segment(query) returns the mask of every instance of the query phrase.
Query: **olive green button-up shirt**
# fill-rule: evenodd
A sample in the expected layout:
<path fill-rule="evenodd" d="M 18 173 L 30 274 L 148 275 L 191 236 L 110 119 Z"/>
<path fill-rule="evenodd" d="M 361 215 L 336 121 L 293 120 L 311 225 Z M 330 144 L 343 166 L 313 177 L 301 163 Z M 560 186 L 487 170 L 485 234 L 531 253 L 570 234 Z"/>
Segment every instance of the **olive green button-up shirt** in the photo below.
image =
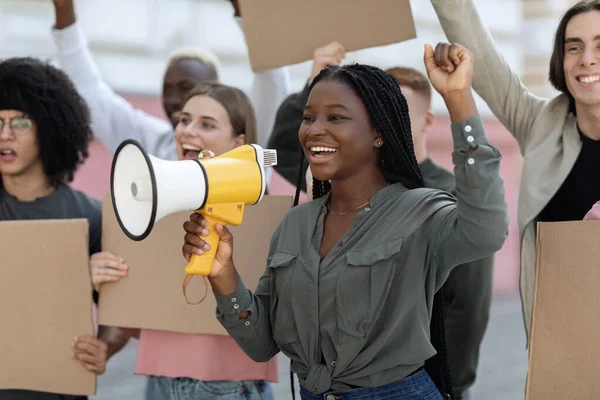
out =
<path fill-rule="evenodd" d="M 453 162 L 455 166 L 456 198 L 447 192 L 424 188 L 410 190 L 399 184 L 390 185 L 373 195 L 369 206 L 358 212 L 352 225 L 326 257 L 321 262 L 319 252 L 328 195 L 291 209 L 273 235 L 266 270 L 253 294 L 240 281 L 234 293 L 228 296 L 217 296 L 217 318 L 245 352 L 255 361 L 267 361 L 280 351 L 292 359 L 292 370 L 297 373 L 301 386 L 314 393 L 349 390 L 352 386 L 374 387 L 400 380 L 419 367 L 436 352 L 429 341 L 430 318 L 434 294 L 441 287 L 452 268 L 460 264 L 488 256 L 499 250 L 507 237 L 508 222 L 503 183 L 499 175 L 501 154 L 489 144 L 479 116 L 451 125 L 454 143 Z M 249 311 L 250 315 L 246 320 L 238 318 L 241 311 Z"/>

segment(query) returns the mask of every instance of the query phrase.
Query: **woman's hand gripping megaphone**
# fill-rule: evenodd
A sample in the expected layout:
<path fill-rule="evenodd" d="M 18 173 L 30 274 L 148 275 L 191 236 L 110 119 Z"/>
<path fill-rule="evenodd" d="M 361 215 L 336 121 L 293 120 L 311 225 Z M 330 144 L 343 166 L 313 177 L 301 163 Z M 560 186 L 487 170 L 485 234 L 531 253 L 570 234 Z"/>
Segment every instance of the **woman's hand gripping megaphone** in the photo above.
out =
<path fill-rule="evenodd" d="M 189 221 L 184 222 L 183 227 L 186 232 L 185 239 L 185 243 L 182 249 L 183 255 L 188 262 L 191 260 L 192 255 L 196 255 L 200 256 L 210 249 L 210 245 L 201 237 L 207 237 L 211 234 L 208 228 L 209 224 L 208 220 L 198 213 L 192 213 Z M 217 223 L 214 227 L 214 231 L 218 234 L 220 239 L 210 273 L 208 275 L 209 278 L 221 275 L 226 270 L 234 270 L 233 261 L 233 236 L 229 230 L 224 226 Z"/>

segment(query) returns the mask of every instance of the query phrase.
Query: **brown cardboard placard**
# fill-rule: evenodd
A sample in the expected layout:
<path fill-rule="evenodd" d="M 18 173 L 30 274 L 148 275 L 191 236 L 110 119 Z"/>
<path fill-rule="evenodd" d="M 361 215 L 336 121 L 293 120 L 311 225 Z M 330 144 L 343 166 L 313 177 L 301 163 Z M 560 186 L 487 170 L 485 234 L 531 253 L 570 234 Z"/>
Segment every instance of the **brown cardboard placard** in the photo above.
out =
<path fill-rule="evenodd" d="M 83 367 L 79 361 L 72 359 L 72 343 L 75 336 L 84 335 L 94 335 L 92 308 L 92 290 L 89 271 L 88 221 L 84 219 L 46 220 L 0 221 L 0 247 L 2 254 L 2 277 L 0 281 L 0 320 L 2 324 L 0 331 L 0 389 L 21 389 L 73 395 L 94 395 L 96 391 L 96 376 Z"/>
<path fill-rule="evenodd" d="M 131 328 L 139 328 L 187 333 L 228 335 L 215 316 L 216 302 L 209 283 L 207 299 L 197 305 L 187 305 L 182 292 L 182 283 L 185 276 L 184 268 L 187 264 L 181 253 L 184 235 L 183 223 L 189 219 L 191 211 L 171 214 L 158 221 L 147 238 L 138 242 L 129 239 L 118 225 L 109 195 L 106 195 L 103 207 L 103 249 L 124 258 L 129 268 L 128 276 L 118 282 L 104 284 L 101 289 L 99 304 L 99 324 Z M 292 204 L 292 198 L 288 196 L 265 196 L 259 204 L 245 207 L 243 222 L 240 226 L 229 226 L 235 240 L 234 263 L 248 289 L 254 289 L 265 270 L 271 236 Z M 187 288 L 189 301 L 194 302 L 201 298 L 204 288 L 201 276 L 195 276 Z"/>
<path fill-rule="evenodd" d="M 576 221 L 568 222 L 538 223 L 537 239 L 536 288 L 534 303 L 533 318 L 530 338 L 529 365 L 526 393 L 526 400 L 551 399 L 562 399 L 595 400 L 600 398 L 600 381 L 597 376 L 596 364 L 600 357 L 600 349 L 598 345 L 600 337 L 600 297 L 598 293 L 598 283 L 600 279 L 600 221 Z"/>
<path fill-rule="evenodd" d="M 306 61 L 312 59 L 314 50 L 336 40 L 342 44 L 348 51 L 352 51 L 393 44 L 415 38 L 416 32 L 409 0 L 304 0 L 300 1 L 282 0 L 241 0 L 240 4 L 246 41 L 253 70 L 257 72 Z"/>

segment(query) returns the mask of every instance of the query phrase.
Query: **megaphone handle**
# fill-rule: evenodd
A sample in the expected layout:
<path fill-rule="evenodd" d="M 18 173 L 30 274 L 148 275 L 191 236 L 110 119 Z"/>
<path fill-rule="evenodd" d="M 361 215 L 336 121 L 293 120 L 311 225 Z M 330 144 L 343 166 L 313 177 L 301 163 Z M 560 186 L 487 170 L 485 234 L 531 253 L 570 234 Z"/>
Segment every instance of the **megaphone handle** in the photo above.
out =
<path fill-rule="evenodd" d="M 189 263 L 185 269 L 186 275 L 183 282 L 183 292 L 186 302 L 191 305 L 196 305 L 202 302 L 206 298 L 208 291 L 208 286 L 207 277 L 211 271 L 220 239 L 218 234 L 215 229 L 215 223 L 226 224 L 222 221 L 209 215 L 202 214 L 209 223 L 208 229 L 209 233 L 209 237 L 201 237 L 204 241 L 210 245 L 211 249 L 207 251 L 202 255 L 192 255 Z M 199 301 L 194 303 L 189 301 L 187 297 L 187 287 L 194 275 L 202 275 L 204 279 L 205 292 L 203 297 Z"/>
<path fill-rule="evenodd" d="M 210 250 L 206 251 L 203 255 L 192 255 L 189 263 L 185 269 L 186 274 L 191 275 L 199 275 L 208 276 L 212 268 L 212 264 L 213 264 L 220 239 L 218 234 L 215 229 L 215 223 L 219 223 L 222 225 L 226 225 L 223 221 L 208 215 L 202 214 L 204 218 L 208 221 L 209 225 L 207 229 L 209 230 L 209 237 L 201 237 L 206 243 L 210 245 Z"/>

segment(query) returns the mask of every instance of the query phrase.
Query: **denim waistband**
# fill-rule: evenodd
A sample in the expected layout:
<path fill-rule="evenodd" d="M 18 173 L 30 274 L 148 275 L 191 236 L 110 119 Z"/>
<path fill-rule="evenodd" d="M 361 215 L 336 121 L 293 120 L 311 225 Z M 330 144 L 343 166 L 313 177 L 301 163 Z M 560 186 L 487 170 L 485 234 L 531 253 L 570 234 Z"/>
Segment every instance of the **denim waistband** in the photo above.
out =
<path fill-rule="evenodd" d="M 330 391 L 320 394 L 314 394 L 301 387 L 300 392 L 303 400 L 364 400 L 382 398 L 390 398 L 398 396 L 407 395 L 420 390 L 425 386 L 429 384 L 434 385 L 434 384 L 427 372 L 421 368 L 410 375 L 398 381 L 377 387 L 369 388 L 364 387 L 345 391 Z"/>

